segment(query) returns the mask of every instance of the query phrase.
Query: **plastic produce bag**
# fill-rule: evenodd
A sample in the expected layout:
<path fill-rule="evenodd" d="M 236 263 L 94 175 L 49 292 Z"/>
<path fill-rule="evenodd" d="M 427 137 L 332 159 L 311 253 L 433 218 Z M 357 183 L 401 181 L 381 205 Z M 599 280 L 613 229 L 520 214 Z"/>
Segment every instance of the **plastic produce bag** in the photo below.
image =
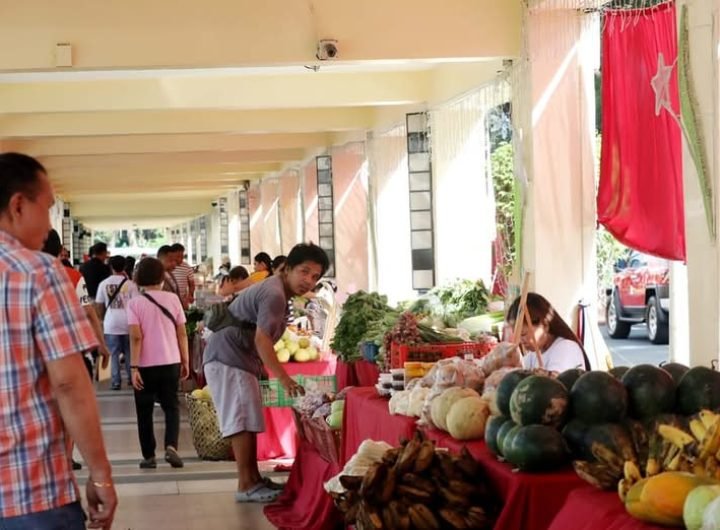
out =
<path fill-rule="evenodd" d="M 346 464 L 342 471 L 324 484 L 324 489 L 329 493 L 343 494 L 346 490 L 340 483 L 339 477 L 344 475 L 359 476 L 364 476 L 371 465 L 381 461 L 384 454 L 393 446 L 381 441 L 364 440 L 361 444 L 356 453 Z"/>

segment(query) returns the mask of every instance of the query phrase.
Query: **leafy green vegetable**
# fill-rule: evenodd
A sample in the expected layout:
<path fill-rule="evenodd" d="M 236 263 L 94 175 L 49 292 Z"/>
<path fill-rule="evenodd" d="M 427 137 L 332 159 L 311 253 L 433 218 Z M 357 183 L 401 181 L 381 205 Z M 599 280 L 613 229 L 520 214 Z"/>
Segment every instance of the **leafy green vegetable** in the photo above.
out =
<path fill-rule="evenodd" d="M 387 305 L 387 297 L 376 293 L 367 293 L 363 291 L 358 291 L 348 297 L 342 308 L 342 313 L 331 344 L 332 348 L 343 361 L 351 361 L 361 357 L 359 345 L 365 338 L 369 330 L 375 322 L 382 320 L 388 315 L 396 312 Z"/>
<path fill-rule="evenodd" d="M 425 295 L 410 305 L 410 311 L 417 315 L 428 315 L 432 317 L 441 319 L 447 327 L 456 327 L 459 322 L 467 318 L 486 313 L 489 297 L 489 292 L 482 281 L 457 280 L 446 285 L 433 288 Z"/>

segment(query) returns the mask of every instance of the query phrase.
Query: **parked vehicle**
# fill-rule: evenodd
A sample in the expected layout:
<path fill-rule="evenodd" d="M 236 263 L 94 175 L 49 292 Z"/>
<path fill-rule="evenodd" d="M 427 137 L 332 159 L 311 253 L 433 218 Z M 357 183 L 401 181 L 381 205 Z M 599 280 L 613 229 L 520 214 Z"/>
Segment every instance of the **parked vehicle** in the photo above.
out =
<path fill-rule="evenodd" d="M 633 324 L 646 322 L 649 340 L 655 344 L 667 344 L 669 339 L 669 261 L 631 250 L 626 258 L 616 262 L 612 288 L 607 289 L 606 322 L 609 335 L 617 339 L 627 338 Z"/>

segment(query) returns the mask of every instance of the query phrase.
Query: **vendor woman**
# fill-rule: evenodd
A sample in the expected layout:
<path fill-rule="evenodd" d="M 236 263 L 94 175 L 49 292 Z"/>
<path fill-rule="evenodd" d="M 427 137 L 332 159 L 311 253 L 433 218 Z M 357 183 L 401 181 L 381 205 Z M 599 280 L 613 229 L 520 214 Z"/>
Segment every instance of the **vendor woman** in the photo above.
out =
<path fill-rule="evenodd" d="M 573 331 L 552 306 L 543 296 L 532 292 L 527 295 L 526 307 L 530 317 L 531 325 L 524 324 L 519 342 L 525 351 L 524 366 L 527 369 L 539 368 L 535 345 L 540 350 L 544 369 L 553 372 L 562 372 L 569 369 L 576 368 L 590 370 L 590 365 L 582 345 Z M 514 329 L 520 302 L 519 296 L 511 306 L 507 314 L 507 321 Z"/>

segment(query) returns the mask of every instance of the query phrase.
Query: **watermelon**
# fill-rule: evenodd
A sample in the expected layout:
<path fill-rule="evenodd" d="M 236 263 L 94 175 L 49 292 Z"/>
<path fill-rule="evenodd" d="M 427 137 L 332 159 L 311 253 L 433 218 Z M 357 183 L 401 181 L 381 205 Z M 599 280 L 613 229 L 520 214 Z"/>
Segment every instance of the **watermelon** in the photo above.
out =
<path fill-rule="evenodd" d="M 616 379 L 621 379 L 624 375 L 629 369 L 629 367 L 625 366 L 618 366 L 620 367 L 615 367 L 609 370 L 609 372 L 612 376 L 618 378 Z"/>
<path fill-rule="evenodd" d="M 517 434 L 522 427 L 523 426 L 518 425 L 514 425 L 507 433 L 503 441 L 502 450 L 503 450 L 503 454 L 506 460 L 510 460 L 512 454 L 513 446 L 513 442 Z"/>
<path fill-rule="evenodd" d="M 669 373 L 677 385 L 685 374 L 690 369 L 687 366 L 679 363 L 661 363 L 660 368 L 661 368 Z"/>
<path fill-rule="evenodd" d="M 532 375 L 532 371 L 528 370 L 513 370 L 505 375 L 499 384 L 496 391 L 496 401 L 497 407 L 503 416 L 510 417 L 510 400 L 513 392 L 520 381 Z"/>
<path fill-rule="evenodd" d="M 627 392 L 621 381 L 604 371 L 591 371 L 582 375 L 576 382 L 570 392 L 570 400 L 572 417 L 579 419 L 588 424 L 609 423 L 622 421 L 626 414 L 628 401 Z"/>
<path fill-rule="evenodd" d="M 517 425 L 511 420 L 508 420 L 498 429 L 496 437 L 496 447 L 504 457 L 503 447 L 505 438 L 510 430 Z"/>
<path fill-rule="evenodd" d="M 588 455 L 586 444 L 586 434 L 589 428 L 585 423 L 577 419 L 573 419 L 566 424 L 562 431 L 562 434 L 574 458 L 582 460 L 593 460 Z"/>
<path fill-rule="evenodd" d="M 568 392 L 564 385 L 556 379 L 550 377 L 533 375 L 522 380 L 515 389 L 511 397 L 510 404 L 511 417 L 516 424 L 523 425 L 539 424 L 560 427 L 565 423 L 568 411 Z"/>
<path fill-rule="evenodd" d="M 621 380 L 628 393 L 628 414 L 634 419 L 645 420 L 663 413 L 673 412 L 675 405 L 676 386 L 671 375 L 661 368 L 647 364 L 640 364 L 627 371 Z"/>
<path fill-rule="evenodd" d="M 543 425 L 530 425 L 519 427 L 512 440 L 512 447 L 509 448 L 507 457 L 509 461 L 520 469 L 526 471 L 537 471 L 557 469 L 567 461 L 569 454 L 567 446 L 561 434 L 554 428 Z"/>
<path fill-rule="evenodd" d="M 557 380 L 563 383 L 568 391 L 569 392 L 572 388 L 572 387 L 579 377 L 585 373 L 585 371 L 577 368 L 572 368 L 574 369 L 569 369 L 561 373 L 557 376 Z"/>
<path fill-rule="evenodd" d="M 497 442 L 497 434 L 503 424 L 509 421 L 509 418 L 502 416 L 492 416 L 487 421 L 485 429 L 485 441 L 488 447 L 493 454 L 498 455 L 502 455 Z"/>
<path fill-rule="evenodd" d="M 685 416 L 689 416 L 698 412 L 703 409 L 717 410 L 720 406 L 720 373 L 705 367 L 694 367 L 687 371 L 678 384 L 677 393 L 677 412 Z"/>

